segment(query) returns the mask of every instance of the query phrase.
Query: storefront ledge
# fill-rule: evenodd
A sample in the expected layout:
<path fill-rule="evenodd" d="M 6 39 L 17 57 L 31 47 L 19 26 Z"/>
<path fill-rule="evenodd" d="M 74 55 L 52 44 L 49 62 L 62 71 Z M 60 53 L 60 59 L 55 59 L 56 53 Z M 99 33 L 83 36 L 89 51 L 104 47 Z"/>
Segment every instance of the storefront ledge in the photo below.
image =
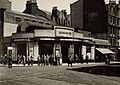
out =
<path fill-rule="evenodd" d="M 23 38 L 33 38 L 33 33 L 15 33 L 12 35 L 12 39 Z"/>

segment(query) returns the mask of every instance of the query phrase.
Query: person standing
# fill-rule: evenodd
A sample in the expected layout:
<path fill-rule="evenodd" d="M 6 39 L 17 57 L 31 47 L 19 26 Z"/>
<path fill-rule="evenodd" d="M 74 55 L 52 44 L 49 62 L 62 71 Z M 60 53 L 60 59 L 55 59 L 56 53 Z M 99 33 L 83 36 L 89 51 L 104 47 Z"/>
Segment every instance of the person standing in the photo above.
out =
<path fill-rule="evenodd" d="M 75 58 L 75 63 L 78 63 L 78 55 L 76 53 Z"/>
<path fill-rule="evenodd" d="M 30 61 L 32 67 L 33 65 L 33 56 L 31 54 Z"/>
<path fill-rule="evenodd" d="M 3 58 L 3 64 L 6 65 L 7 63 L 7 54 L 5 54 Z"/>
<path fill-rule="evenodd" d="M 17 64 L 20 64 L 20 55 L 18 55 L 17 58 Z"/>
<path fill-rule="evenodd" d="M 70 63 L 71 67 L 72 67 L 72 57 L 70 55 L 68 58 L 68 68 Z"/>
<path fill-rule="evenodd" d="M 11 68 L 12 68 L 12 56 L 9 56 L 8 59 L 8 67 Z"/>
<path fill-rule="evenodd" d="M 24 54 L 23 56 L 23 64 L 25 67 L 26 63 L 26 58 Z"/>
<path fill-rule="evenodd" d="M 30 64 L 30 57 L 29 55 L 27 61 L 29 67 Z"/>
<path fill-rule="evenodd" d="M 81 64 L 83 64 L 83 55 L 81 55 L 81 59 L 80 57 Z"/>
<path fill-rule="evenodd" d="M 46 64 L 46 55 L 44 53 L 44 67 Z"/>
<path fill-rule="evenodd" d="M 39 54 L 37 58 L 38 62 L 38 66 L 40 66 L 41 58 Z"/>
<path fill-rule="evenodd" d="M 88 64 L 89 59 L 87 54 L 86 56 L 86 63 Z"/>

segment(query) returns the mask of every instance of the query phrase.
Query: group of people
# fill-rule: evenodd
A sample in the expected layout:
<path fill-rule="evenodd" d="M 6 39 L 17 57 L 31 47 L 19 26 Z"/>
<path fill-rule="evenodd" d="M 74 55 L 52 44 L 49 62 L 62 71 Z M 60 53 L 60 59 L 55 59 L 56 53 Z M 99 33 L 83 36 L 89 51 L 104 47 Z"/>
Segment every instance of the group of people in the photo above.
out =
<path fill-rule="evenodd" d="M 3 58 L 3 63 L 4 65 L 8 64 L 8 67 L 11 68 L 12 68 L 12 56 L 10 54 L 8 57 L 6 53 Z"/>
<path fill-rule="evenodd" d="M 43 55 L 38 55 L 37 60 L 38 66 L 43 65 L 61 65 L 62 63 L 62 59 L 57 55 L 54 56 L 49 54 L 41 54 Z M 27 57 L 24 55 L 18 55 L 17 58 L 17 64 L 23 64 L 25 66 L 27 63 L 29 67 L 30 65 L 33 66 L 33 61 L 34 57 L 31 55 Z M 69 55 L 67 62 L 68 60 L 68 66 L 71 65 L 72 67 L 72 63 L 79 63 L 79 61 L 82 65 L 84 60 L 83 59 L 83 54 L 81 57 L 77 56 L 77 53 L 74 57 L 70 56 Z M 3 59 L 3 63 L 4 65 L 8 64 L 9 67 L 12 67 L 12 57 L 8 57 L 5 53 L 5 55 Z M 87 55 L 85 60 L 88 65 L 88 59 L 89 61 L 88 57 Z"/>
<path fill-rule="evenodd" d="M 44 55 L 39 55 L 37 58 L 39 67 L 41 65 L 60 65 L 60 57 L 57 56 L 57 54 L 54 58 L 52 55 L 46 54 L 42 54 Z"/>
<path fill-rule="evenodd" d="M 28 58 L 24 55 L 18 55 L 17 58 L 17 64 L 23 64 L 25 66 L 27 63 L 29 67 L 30 65 L 33 66 L 33 56 L 32 55 L 28 56 Z"/>
<path fill-rule="evenodd" d="M 76 57 L 69 56 L 68 59 L 68 67 L 70 64 L 72 68 L 72 63 L 74 62 L 75 63 L 79 63 L 79 61 L 82 65 L 84 61 L 85 61 L 88 65 L 89 59 L 88 55 L 86 55 L 85 60 L 83 59 L 83 55 L 82 54 L 80 58 L 76 53 L 75 56 Z"/>

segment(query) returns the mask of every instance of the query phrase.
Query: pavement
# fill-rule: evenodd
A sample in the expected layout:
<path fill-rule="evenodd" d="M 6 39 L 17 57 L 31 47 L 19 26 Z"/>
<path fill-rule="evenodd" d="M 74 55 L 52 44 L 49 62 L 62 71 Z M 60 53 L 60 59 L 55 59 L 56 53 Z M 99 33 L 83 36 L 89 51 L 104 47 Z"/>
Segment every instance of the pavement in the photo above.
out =
<path fill-rule="evenodd" d="M 9 68 L 6 66 L 4 66 L 0 65 L 0 85 L 120 85 L 120 77 L 115 76 L 111 76 L 99 75 L 83 72 L 71 70 L 74 69 L 80 69 L 86 67 L 103 66 L 106 64 L 102 63 L 93 63 L 85 64 L 87 63 L 81 64 L 73 64 L 73 67 L 68 67 L 66 63 L 61 66 L 37 66 L 37 64 L 34 64 L 34 66 L 25 66 L 25 67 L 22 65 L 13 64 L 13 68 Z"/>

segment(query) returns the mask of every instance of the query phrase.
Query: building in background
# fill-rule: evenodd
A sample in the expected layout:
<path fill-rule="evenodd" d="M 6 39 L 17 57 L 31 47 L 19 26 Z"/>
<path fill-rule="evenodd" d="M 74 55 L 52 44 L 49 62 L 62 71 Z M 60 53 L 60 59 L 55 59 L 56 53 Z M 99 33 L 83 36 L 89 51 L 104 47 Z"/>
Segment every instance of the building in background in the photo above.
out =
<path fill-rule="evenodd" d="M 79 0 L 74 3 L 70 5 L 71 9 L 71 27 L 75 27 L 75 30 L 80 30 L 87 31 L 91 32 L 91 36 L 92 36 L 96 38 L 107 39 L 107 34 L 108 30 L 107 25 L 107 12 L 105 7 L 105 3 L 104 0 Z"/>
<path fill-rule="evenodd" d="M 110 49 L 111 49 L 117 52 L 117 56 L 120 61 L 120 56 L 119 58 L 120 54 L 120 47 L 119 49 L 120 45 L 120 5 L 118 2 L 116 5 L 116 1 L 110 0 L 109 4 L 106 5 L 108 12 L 108 39 L 110 43 Z"/>

